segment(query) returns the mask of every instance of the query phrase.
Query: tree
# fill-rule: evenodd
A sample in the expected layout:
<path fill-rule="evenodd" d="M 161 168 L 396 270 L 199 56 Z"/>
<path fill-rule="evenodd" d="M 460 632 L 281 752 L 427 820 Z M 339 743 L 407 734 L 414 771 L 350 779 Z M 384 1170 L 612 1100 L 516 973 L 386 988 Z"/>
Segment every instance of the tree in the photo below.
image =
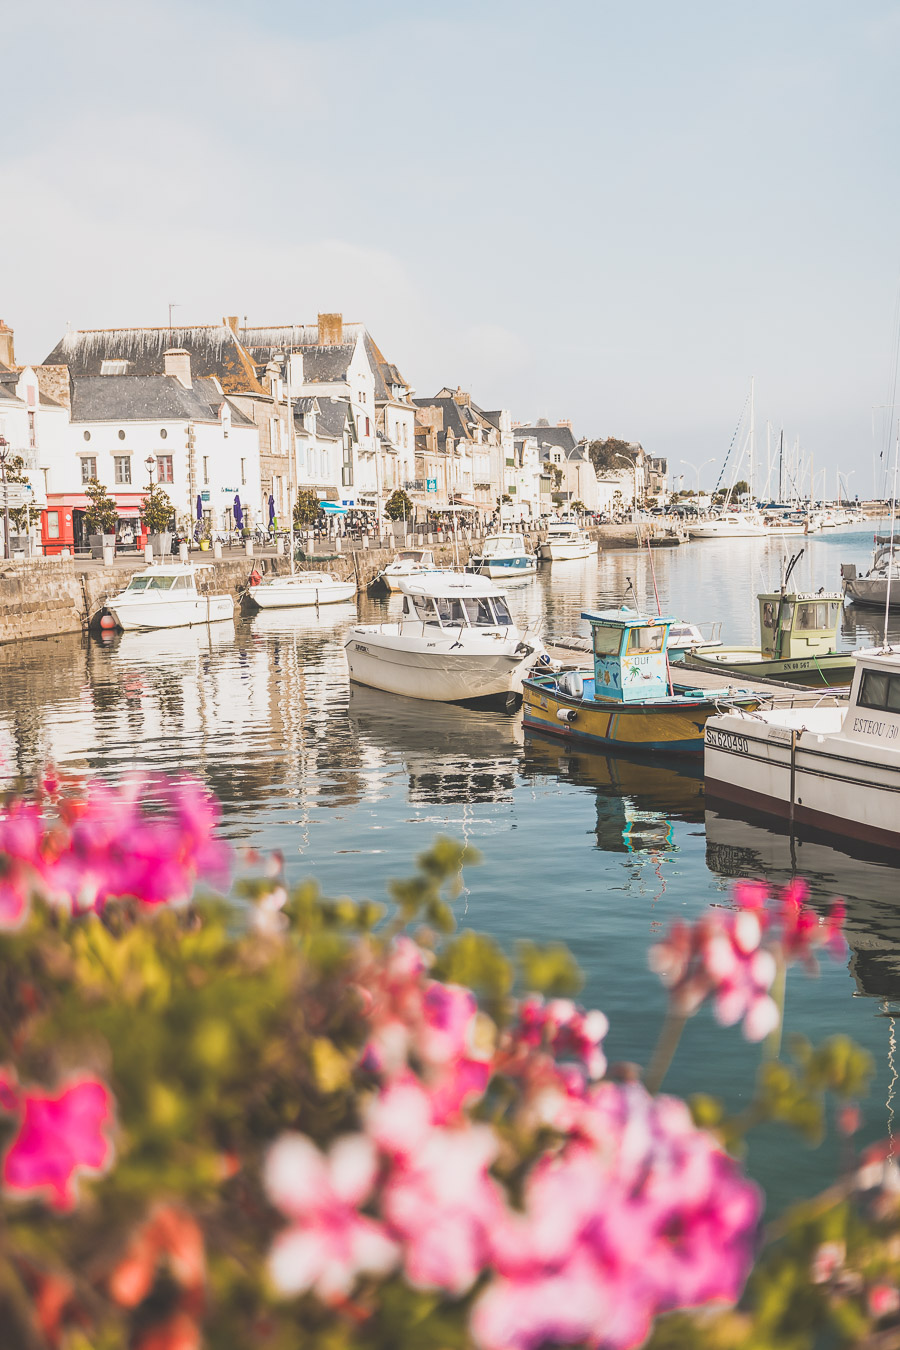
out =
<path fill-rule="evenodd" d="M 168 530 L 174 513 L 174 506 L 165 491 L 156 484 L 151 487 L 142 504 L 141 519 L 149 534 L 160 534 Z"/>
<path fill-rule="evenodd" d="M 563 477 L 563 471 L 561 466 L 551 464 L 547 466 L 549 474 L 553 481 L 554 491 L 558 491 L 562 485 Z"/>
<path fill-rule="evenodd" d="M 571 503 L 571 509 L 578 513 L 585 513 L 587 509 L 585 503 L 579 499 Z"/>
<path fill-rule="evenodd" d="M 617 460 L 616 456 L 621 455 L 633 461 L 634 455 L 628 442 L 612 437 L 602 440 L 596 440 L 591 442 L 588 448 L 588 452 L 597 474 L 622 471 L 621 460 Z"/>
<path fill-rule="evenodd" d="M 28 484 L 30 480 L 24 472 L 25 462 L 23 456 L 15 455 L 9 457 L 6 462 L 5 479 L 8 484 Z M 28 507 L 21 507 L 17 508 L 10 508 L 9 514 L 12 525 L 19 534 L 27 527 L 28 513 Z"/>
<path fill-rule="evenodd" d="M 403 489 L 398 488 L 393 493 L 384 506 L 384 515 L 393 520 L 408 520 L 413 514 L 413 504 L 411 499 Z"/>
<path fill-rule="evenodd" d="M 106 486 L 101 484 L 97 478 L 91 478 L 85 486 L 85 493 L 89 500 L 89 504 L 85 511 L 84 526 L 88 535 L 107 534 L 115 534 L 118 521 L 118 505 L 108 494 Z"/>
<path fill-rule="evenodd" d="M 745 480 L 740 480 L 735 483 L 732 491 L 732 495 L 738 498 L 745 494 L 749 493 L 749 483 Z"/>
<path fill-rule="evenodd" d="M 293 513 L 295 529 L 307 529 L 311 527 L 317 518 L 321 508 L 321 501 L 313 490 L 306 488 L 298 491 Z"/>

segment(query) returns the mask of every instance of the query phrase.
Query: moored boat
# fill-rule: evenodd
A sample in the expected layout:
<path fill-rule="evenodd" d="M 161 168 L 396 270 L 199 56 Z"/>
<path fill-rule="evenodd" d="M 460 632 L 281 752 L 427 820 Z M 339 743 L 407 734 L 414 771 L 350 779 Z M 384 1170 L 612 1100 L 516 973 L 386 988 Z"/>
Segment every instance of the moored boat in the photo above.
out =
<path fill-rule="evenodd" d="M 485 536 L 480 553 L 472 553 L 465 571 L 472 573 L 477 573 L 493 578 L 523 577 L 537 572 L 535 555 L 527 552 L 524 535 L 512 532 L 503 533 Z"/>
<path fill-rule="evenodd" d="M 688 668 L 814 686 L 849 684 L 856 666 L 853 652 L 840 652 L 835 649 L 842 599 L 841 592 L 780 592 L 758 594 L 761 642 L 757 647 L 720 645 L 695 647 L 685 654 L 684 663 Z"/>
<path fill-rule="evenodd" d="M 557 520 L 549 522 L 547 530 L 547 538 L 539 543 L 536 552 L 541 561 L 564 561 L 579 560 L 597 555 L 598 543 L 594 540 L 574 521 Z"/>
<path fill-rule="evenodd" d="M 702 754 L 704 722 L 727 700 L 745 708 L 758 706 L 758 695 L 724 686 L 714 690 L 699 690 L 671 680 L 667 660 L 667 638 L 673 618 L 647 616 L 626 608 L 581 614 L 592 627 L 593 670 L 533 675 L 523 682 L 523 719 L 526 726 L 599 748 L 675 754 Z"/>
<path fill-rule="evenodd" d="M 421 549 L 403 549 L 397 553 L 391 563 L 385 566 L 372 583 L 373 588 L 378 582 L 390 591 L 397 591 L 400 587 L 400 581 L 405 577 L 416 575 L 422 572 L 436 569 L 433 549 L 423 548 Z"/>
<path fill-rule="evenodd" d="M 751 714 L 735 708 L 717 715 L 706 724 L 704 765 L 707 795 L 785 820 L 895 850 L 900 849 L 900 816 L 896 810 L 900 788 L 900 650 L 885 648 L 859 651 L 848 704 L 758 711 Z"/>
<path fill-rule="evenodd" d="M 688 532 L 691 539 L 724 539 L 766 536 L 769 532 L 769 528 L 761 517 L 755 512 L 727 511 L 715 518 L 688 525 Z"/>
<path fill-rule="evenodd" d="M 886 608 L 900 608 L 900 558 L 890 535 L 876 535 L 873 563 L 863 576 L 858 576 L 856 564 L 842 564 L 841 571 L 845 595 L 848 600 L 863 607 Z"/>
<path fill-rule="evenodd" d="M 313 606 L 346 602 L 354 597 L 357 589 L 355 581 L 345 581 L 333 574 L 319 571 L 302 571 L 289 574 L 269 576 L 249 588 L 249 595 L 261 609 Z"/>
<path fill-rule="evenodd" d="M 198 573 L 209 569 L 209 565 L 185 563 L 169 564 L 154 564 L 132 576 L 126 589 L 107 601 L 106 607 L 119 627 L 125 630 L 184 627 L 233 619 L 234 611 L 233 596 L 200 593 L 197 586 Z"/>
<path fill-rule="evenodd" d="M 403 606 L 399 622 L 352 626 L 345 643 L 351 681 L 393 693 L 442 703 L 494 698 L 518 702 L 525 674 L 546 654 L 538 637 L 515 626 L 503 593 L 486 577 L 450 572 L 432 572 L 402 580 Z"/>

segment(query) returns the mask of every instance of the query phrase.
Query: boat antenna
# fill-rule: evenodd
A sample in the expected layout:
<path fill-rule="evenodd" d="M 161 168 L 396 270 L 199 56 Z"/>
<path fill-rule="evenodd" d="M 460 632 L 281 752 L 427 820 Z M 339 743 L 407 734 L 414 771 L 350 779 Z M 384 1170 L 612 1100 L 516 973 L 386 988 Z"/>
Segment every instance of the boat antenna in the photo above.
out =
<path fill-rule="evenodd" d="M 626 575 L 627 586 L 622 598 L 623 606 L 629 590 L 631 592 L 637 605 L 637 598 L 636 593 L 632 579 Z"/>
<path fill-rule="evenodd" d="M 786 590 L 788 582 L 795 567 L 803 556 L 805 549 L 801 548 L 789 561 L 785 570 L 784 576 L 781 589 L 783 594 Z"/>
<path fill-rule="evenodd" d="M 896 518 L 897 485 L 898 475 L 898 459 L 900 459 L 900 419 L 898 419 L 897 432 L 895 447 L 893 482 L 891 496 L 890 541 L 887 568 L 887 573 L 883 638 L 883 650 L 888 650 L 888 628 L 892 579 L 894 564 L 894 538 Z"/>

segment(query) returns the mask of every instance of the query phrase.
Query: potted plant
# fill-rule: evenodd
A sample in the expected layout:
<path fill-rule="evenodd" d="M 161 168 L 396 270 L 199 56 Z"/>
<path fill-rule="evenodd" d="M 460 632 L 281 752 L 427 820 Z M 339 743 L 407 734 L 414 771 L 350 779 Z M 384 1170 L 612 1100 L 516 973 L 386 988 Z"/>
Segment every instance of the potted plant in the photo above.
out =
<path fill-rule="evenodd" d="M 94 558 L 102 558 L 104 546 L 114 546 L 118 519 L 118 507 L 114 499 L 109 496 L 105 486 L 94 477 L 85 486 L 85 494 L 89 500 L 84 517 L 84 528 Z"/>
<path fill-rule="evenodd" d="M 174 510 L 172 503 L 165 491 L 156 484 L 151 486 L 142 503 L 141 519 L 148 536 L 148 541 L 154 552 L 166 557 L 170 552 L 172 535 L 171 526 Z"/>
<path fill-rule="evenodd" d="M 393 493 L 384 506 L 384 515 L 394 522 L 392 532 L 398 539 L 405 540 L 407 531 L 407 522 L 411 520 L 414 509 L 412 500 L 403 489 L 398 488 Z"/>

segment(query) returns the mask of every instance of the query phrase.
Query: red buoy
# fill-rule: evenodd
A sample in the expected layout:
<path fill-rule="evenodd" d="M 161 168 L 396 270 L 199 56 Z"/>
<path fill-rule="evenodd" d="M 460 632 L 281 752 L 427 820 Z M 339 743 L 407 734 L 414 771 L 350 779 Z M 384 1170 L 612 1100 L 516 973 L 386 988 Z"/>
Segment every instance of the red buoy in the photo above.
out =
<path fill-rule="evenodd" d="M 104 613 L 100 619 L 100 625 L 101 629 L 106 630 L 114 629 L 116 626 L 116 622 L 112 615 L 108 613 Z"/>
<path fill-rule="evenodd" d="M 255 567 L 250 574 L 249 581 L 250 586 L 255 586 L 261 583 L 262 577 Z"/>

